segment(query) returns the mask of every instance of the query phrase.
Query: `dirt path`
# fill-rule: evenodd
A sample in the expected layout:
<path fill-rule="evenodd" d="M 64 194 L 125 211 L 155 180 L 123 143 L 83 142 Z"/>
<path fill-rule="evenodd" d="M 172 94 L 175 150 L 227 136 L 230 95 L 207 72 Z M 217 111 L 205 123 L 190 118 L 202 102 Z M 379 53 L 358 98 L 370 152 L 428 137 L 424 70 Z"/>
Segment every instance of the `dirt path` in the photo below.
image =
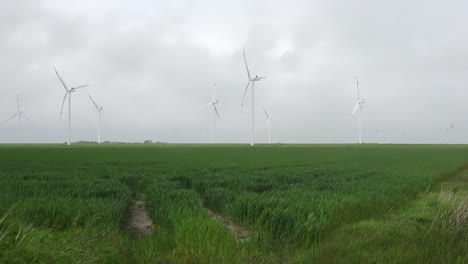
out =
<path fill-rule="evenodd" d="M 203 203 L 200 199 L 200 206 L 206 210 L 211 219 L 212 219 L 219 222 L 225 226 L 232 234 L 236 240 L 237 242 L 241 242 L 248 241 L 250 238 L 250 232 L 245 228 L 235 223 L 229 219 L 222 216 L 213 211 L 208 208 L 203 206 Z"/>
<path fill-rule="evenodd" d="M 137 238 L 141 238 L 152 233 L 154 230 L 154 225 L 145 208 L 144 199 L 144 194 L 138 194 L 132 206 L 131 211 L 131 217 L 130 221 L 129 230 L 132 235 Z"/>

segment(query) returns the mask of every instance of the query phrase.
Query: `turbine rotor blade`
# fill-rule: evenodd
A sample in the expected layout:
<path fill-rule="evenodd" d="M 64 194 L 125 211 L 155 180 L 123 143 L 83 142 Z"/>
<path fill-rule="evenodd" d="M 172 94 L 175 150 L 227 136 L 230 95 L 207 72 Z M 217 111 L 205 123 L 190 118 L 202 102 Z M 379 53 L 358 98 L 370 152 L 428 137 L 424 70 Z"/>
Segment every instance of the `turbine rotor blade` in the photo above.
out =
<path fill-rule="evenodd" d="M 242 111 L 244 102 L 247 91 L 251 82 L 250 80 L 249 80 L 246 86 L 243 97 L 241 105 L 241 113 Z"/>
<path fill-rule="evenodd" d="M 218 107 L 214 106 L 214 110 L 219 120 L 220 120 L 220 118 L 219 114 L 217 110 L 217 108 Z"/>
<path fill-rule="evenodd" d="M 360 99 L 359 84 L 358 76 L 356 76 L 356 80 L 357 92 L 358 102 Z"/>
<path fill-rule="evenodd" d="M 269 118 L 269 114 L 267 112 L 265 108 L 263 108 L 265 115 L 266 113 L 267 118 Z"/>
<path fill-rule="evenodd" d="M 214 83 L 214 88 L 213 92 L 212 101 L 213 103 L 215 101 L 216 93 L 216 83 Z"/>
<path fill-rule="evenodd" d="M 245 49 L 243 49 L 243 53 L 244 61 L 245 65 L 249 80 L 251 79 L 251 77 L 247 62 L 245 53 Z"/>
<path fill-rule="evenodd" d="M 67 91 L 63 99 L 61 108 L 60 113 L 60 120 L 62 116 L 63 107 L 68 94 L 70 93 Z"/>
<path fill-rule="evenodd" d="M 96 103 L 88 93 L 88 95 L 89 97 L 97 109 L 98 111 L 99 109 L 99 108 L 97 104 Z"/>
<path fill-rule="evenodd" d="M 17 94 L 17 111 L 20 112 L 20 105 L 19 101 L 19 97 Z"/>
<path fill-rule="evenodd" d="M 87 83 L 86 85 L 82 85 L 77 87 L 72 88 L 76 90 L 79 89 L 89 86 Z"/>
<path fill-rule="evenodd" d="M 202 107 L 201 110 L 202 110 L 210 106 L 211 104 L 212 106 L 212 102 L 211 102 L 207 104 Z"/>
<path fill-rule="evenodd" d="M 351 114 L 352 115 L 354 115 L 359 106 L 359 102 L 357 102 Z"/>
<path fill-rule="evenodd" d="M 17 116 L 19 113 L 17 113 L 15 114 L 5 121 L 4 120 L 4 124 L 5 124 L 10 120 Z"/>
<path fill-rule="evenodd" d="M 57 75 L 65 90 L 68 92 L 68 89 L 65 83 L 62 79 L 55 67 L 54 65 L 54 69 L 56 73 L 56 75 Z"/>

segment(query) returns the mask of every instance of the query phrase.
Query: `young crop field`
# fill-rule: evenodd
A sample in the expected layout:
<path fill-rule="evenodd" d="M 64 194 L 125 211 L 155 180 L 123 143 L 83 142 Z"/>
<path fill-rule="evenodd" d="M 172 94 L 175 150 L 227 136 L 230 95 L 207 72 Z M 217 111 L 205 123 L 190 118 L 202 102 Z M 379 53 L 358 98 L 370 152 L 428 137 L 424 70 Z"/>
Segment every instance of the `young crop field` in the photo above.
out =
<path fill-rule="evenodd" d="M 237 145 L 156 145 L 74 145 L 70 147 L 55 145 L 0 145 L 0 263 L 285 263 L 376 263 L 468 263 L 468 145 L 260 145 L 253 147 Z"/>

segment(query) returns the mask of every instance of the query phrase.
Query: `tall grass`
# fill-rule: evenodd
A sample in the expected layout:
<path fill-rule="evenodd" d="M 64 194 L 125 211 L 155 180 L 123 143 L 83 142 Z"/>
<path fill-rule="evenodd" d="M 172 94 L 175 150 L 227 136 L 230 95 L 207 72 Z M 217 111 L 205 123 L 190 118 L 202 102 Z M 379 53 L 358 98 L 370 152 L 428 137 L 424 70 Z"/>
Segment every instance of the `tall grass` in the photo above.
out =
<path fill-rule="evenodd" d="M 444 189 L 439 193 L 438 204 L 438 208 L 437 213 L 431 225 L 431 229 L 441 229 L 447 231 L 452 231 L 458 233 L 466 232 L 468 235 L 468 192 L 456 192 L 452 189 Z"/>
<path fill-rule="evenodd" d="M 9 217 L 11 221 L 21 223 L 22 228 L 32 225 L 35 231 L 30 236 L 36 239 L 23 249 L 31 259 L 37 258 L 42 262 L 63 262 L 80 257 L 91 262 L 143 262 L 166 261 L 203 263 L 226 262 L 281 262 L 283 256 L 290 256 L 309 249 L 343 226 L 382 215 L 416 197 L 418 193 L 434 183 L 440 173 L 453 170 L 467 159 L 468 147 L 410 146 L 260 146 L 253 148 L 238 146 L 163 146 L 159 147 L 111 146 L 90 146 L 66 148 L 54 146 L 13 148 L 0 146 L 0 215 L 4 215 L 13 204 L 17 204 L 14 216 Z M 132 200 L 138 193 L 145 193 L 146 207 L 156 226 L 154 234 L 137 242 L 126 234 Z M 247 242 L 237 242 L 224 224 L 210 218 L 207 208 L 258 234 Z M 453 221 L 446 226 L 464 226 L 466 208 L 458 204 L 440 212 L 441 216 L 450 215 Z M 0 239 L 0 248 L 6 248 L 3 253 L 12 255 L 15 250 L 8 246 Z M 13 239 L 19 233 L 4 230 L 5 238 Z M 51 245 L 50 250 L 39 244 L 45 240 Z M 90 237 L 96 247 L 85 238 Z M 438 221 L 433 226 L 442 226 Z"/>
<path fill-rule="evenodd" d="M 4 215 L 0 217 L 0 241 L 2 241 L 11 231 L 11 226 L 12 225 L 8 226 L 5 224 L 5 220 L 10 216 L 14 207 L 13 205 L 12 207 L 3 214 Z"/>

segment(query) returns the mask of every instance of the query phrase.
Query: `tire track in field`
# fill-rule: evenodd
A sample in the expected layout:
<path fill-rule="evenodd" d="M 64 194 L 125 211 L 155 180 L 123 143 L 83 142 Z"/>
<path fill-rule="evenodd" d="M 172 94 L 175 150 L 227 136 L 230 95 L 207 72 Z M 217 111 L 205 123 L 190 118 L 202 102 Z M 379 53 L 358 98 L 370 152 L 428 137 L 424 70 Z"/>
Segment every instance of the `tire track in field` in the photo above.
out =
<path fill-rule="evenodd" d="M 154 225 L 146 210 L 144 200 L 144 194 L 136 194 L 136 198 L 133 202 L 131 209 L 131 216 L 129 226 L 129 231 L 131 235 L 137 238 L 142 238 L 153 233 L 154 229 Z"/>
<path fill-rule="evenodd" d="M 237 242 L 244 242 L 249 240 L 251 236 L 249 230 L 225 217 L 215 212 L 208 208 L 203 205 L 203 201 L 200 199 L 199 203 L 201 208 L 205 209 L 211 219 L 220 223 L 229 230 Z"/>

